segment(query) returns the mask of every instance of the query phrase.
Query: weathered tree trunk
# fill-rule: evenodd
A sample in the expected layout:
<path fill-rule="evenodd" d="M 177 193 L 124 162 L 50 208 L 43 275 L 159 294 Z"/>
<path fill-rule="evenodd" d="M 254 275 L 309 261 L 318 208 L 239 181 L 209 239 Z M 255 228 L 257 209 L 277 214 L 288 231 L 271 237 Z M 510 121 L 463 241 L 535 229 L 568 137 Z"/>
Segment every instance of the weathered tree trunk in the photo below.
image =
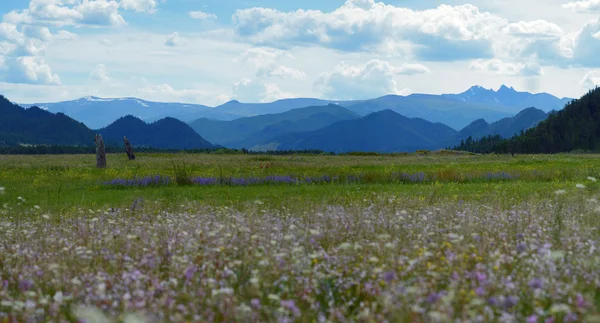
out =
<path fill-rule="evenodd" d="M 129 160 L 135 160 L 135 156 L 133 150 L 133 149 L 129 141 L 125 135 L 123 139 L 125 147 Z"/>
<path fill-rule="evenodd" d="M 97 134 L 94 141 L 95 141 L 96 147 L 96 160 L 97 168 L 106 168 L 107 164 L 106 159 L 105 145 L 102 136 L 103 135 Z"/>

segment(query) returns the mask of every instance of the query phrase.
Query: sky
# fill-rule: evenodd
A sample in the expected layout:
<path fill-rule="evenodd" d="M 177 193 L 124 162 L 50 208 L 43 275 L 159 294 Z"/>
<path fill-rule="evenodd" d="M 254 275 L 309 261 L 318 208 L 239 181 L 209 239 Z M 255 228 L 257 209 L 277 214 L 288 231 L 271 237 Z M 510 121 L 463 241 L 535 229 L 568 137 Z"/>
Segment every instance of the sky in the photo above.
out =
<path fill-rule="evenodd" d="M 569 1 L 565 0 L 386 0 L 285 0 L 0 0 L 0 92 L 10 100 L 21 103 L 58 102 L 87 96 L 110 97 L 135 97 L 153 101 L 196 103 L 215 106 L 231 100 L 246 102 L 268 102 L 284 98 L 309 97 L 337 100 L 365 99 L 390 94 L 407 95 L 413 93 L 460 93 L 474 85 L 497 90 L 502 84 L 533 93 L 547 92 L 560 97 L 579 97 L 600 83 L 600 0 Z"/>

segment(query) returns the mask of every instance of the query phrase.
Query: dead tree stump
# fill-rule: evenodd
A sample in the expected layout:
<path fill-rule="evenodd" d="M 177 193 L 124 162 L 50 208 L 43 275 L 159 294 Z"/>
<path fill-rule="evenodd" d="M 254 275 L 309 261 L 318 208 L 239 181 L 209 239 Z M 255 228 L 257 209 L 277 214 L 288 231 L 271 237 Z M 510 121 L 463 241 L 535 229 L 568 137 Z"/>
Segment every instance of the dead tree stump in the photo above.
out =
<path fill-rule="evenodd" d="M 135 160 L 135 157 L 132 146 L 131 146 L 130 142 L 125 135 L 123 138 L 123 140 L 125 147 L 129 160 Z"/>
<path fill-rule="evenodd" d="M 106 156 L 105 145 L 102 136 L 103 135 L 97 134 L 94 141 L 96 145 L 96 162 L 97 168 L 106 168 L 107 164 L 106 160 Z"/>

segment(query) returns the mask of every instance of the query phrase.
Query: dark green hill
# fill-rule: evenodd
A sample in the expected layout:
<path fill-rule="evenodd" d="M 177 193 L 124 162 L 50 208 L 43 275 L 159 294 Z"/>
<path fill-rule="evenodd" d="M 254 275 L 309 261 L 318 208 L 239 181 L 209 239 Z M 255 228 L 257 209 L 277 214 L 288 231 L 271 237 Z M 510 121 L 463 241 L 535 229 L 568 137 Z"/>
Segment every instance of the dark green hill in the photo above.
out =
<path fill-rule="evenodd" d="M 474 139 L 478 139 L 490 135 L 499 135 L 504 138 L 510 138 L 522 131 L 535 127 L 537 125 L 548 117 L 547 113 L 541 110 L 534 108 L 527 108 L 513 117 L 508 117 L 489 124 L 485 120 L 481 119 L 476 120 L 466 127 L 459 131 L 458 135 L 458 139 L 466 139 L 470 137 Z"/>
<path fill-rule="evenodd" d="M 355 151 L 372 152 L 409 152 L 421 149 L 437 149 L 446 146 L 449 139 L 454 138 L 457 132 L 448 126 L 438 123 L 434 123 L 418 118 L 408 118 L 390 110 L 384 110 L 367 115 L 359 119 L 341 121 L 327 127 L 307 133 L 296 133 L 279 136 L 264 145 L 281 150 L 288 150 L 317 149 L 325 151 L 338 153 Z"/>
<path fill-rule="evenodd" d="M 81 145 L 86 146 L 93 145 L 94 133 L 82 123 L 76 121 L 61 113 L 54 114 L 36 107 L 36 106 L 26 109 L 12 103 L 0 94 L 0 145 L 11 146 L 22 144 L 68 145 Z"/>
<path fill-rule="evenodd" d="M 547 119 L 541 122 L 535 127 L 528 130 L 523 133 L 508 140 L 503 140 L 498 137 L 487 137 L 477 141 L 466 141 L 456 149 L 480 152 L 491 152 L 504 153 L 508 152 L 521 153 L 552 153 L 569 152 L 574 150 L 597 151 L 600 147 L 600 87 L 590 91 L 579 99 L 573 100 L 560 111 L 550 113 Z"/>
<path fill-rule="evenodd" d="M 134 146 L 138 146 L 169 149 L 174 149 L 213 148 L 213 145 L 204 139 L 199 135 L 187 124 L 177 119 L 168 117 L 149 124 L 139 119 L 132 116 L 128 116 L 117 119 L 114 123 L 97 131 L 104 136 L 106 143 L 111 144 L 122 145 L 123 136 L 127 136 Z"/>

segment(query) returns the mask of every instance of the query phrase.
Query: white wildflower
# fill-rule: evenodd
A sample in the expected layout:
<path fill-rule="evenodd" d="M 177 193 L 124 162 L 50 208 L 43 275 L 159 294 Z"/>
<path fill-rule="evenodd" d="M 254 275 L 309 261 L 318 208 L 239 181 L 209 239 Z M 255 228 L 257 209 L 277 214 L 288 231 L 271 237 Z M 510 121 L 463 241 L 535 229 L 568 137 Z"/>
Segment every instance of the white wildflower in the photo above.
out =
<path fill-rule="evenodd" d="M 63 293 L 59 291 L 60 292 L 55 293 L 54 297 L 53 295 L 53 300 L 57 303 L 62 303 L 63 299 Z"/>
<path fill-rule="evenodd" d="M 51 218 L 50 217 L 48 214 L 43 214 L 42 217 L 43 218 L 47 220 Z"/>
<path fill-rule="evenodd" d="M 40 208 L 40 206 L 36 205 L 34 205 L 34 209 L 39 210 Z"/>
<path fill-rule="evenodd" d="M 126 323 L 143 323 L 148 322 L 148 320 L 142 316 L 138 314 L 132 313 L 127 313 L 123 319 L 123 322 Z"/>
<path fill-rule="evenodd" d="M 93 307 L 89 307 L 79 306 L 73 311 L 74 315 L 82 321 L 93 323 L 110 323 L 110 320 L 104 315 L 102 311 L 98 309 Z"/>
<path fill-rule="evenodd" d="M 585 185 L 581 184 L 576 184 L 576 188 L 580 189 L 584 189 L 587 187 Z"/>
<path fill-rule="evenodd" d="M 350 249 L 352 246 L 352 244 L 347 242 L 345 242 L 341 244 L 338 248 L 343 250 L 348 249 Z"/>
<path fill-rule="evenodd" d="M 561 189 L 554 192 L 556 195 L 562 195 L 566 194 L 566 190 Z"/>
<path fill-rule="evenodd" d="M 594 177 L 589 176 L 588 178 L 587 176 L 587 179 L 593 182 L 596 182 L 598 180 Z"/>
<path fill-rule="evenodd" d="M 0 186 L 0 194 L 4 194 L 5 192 L 5 188 Z"/>

